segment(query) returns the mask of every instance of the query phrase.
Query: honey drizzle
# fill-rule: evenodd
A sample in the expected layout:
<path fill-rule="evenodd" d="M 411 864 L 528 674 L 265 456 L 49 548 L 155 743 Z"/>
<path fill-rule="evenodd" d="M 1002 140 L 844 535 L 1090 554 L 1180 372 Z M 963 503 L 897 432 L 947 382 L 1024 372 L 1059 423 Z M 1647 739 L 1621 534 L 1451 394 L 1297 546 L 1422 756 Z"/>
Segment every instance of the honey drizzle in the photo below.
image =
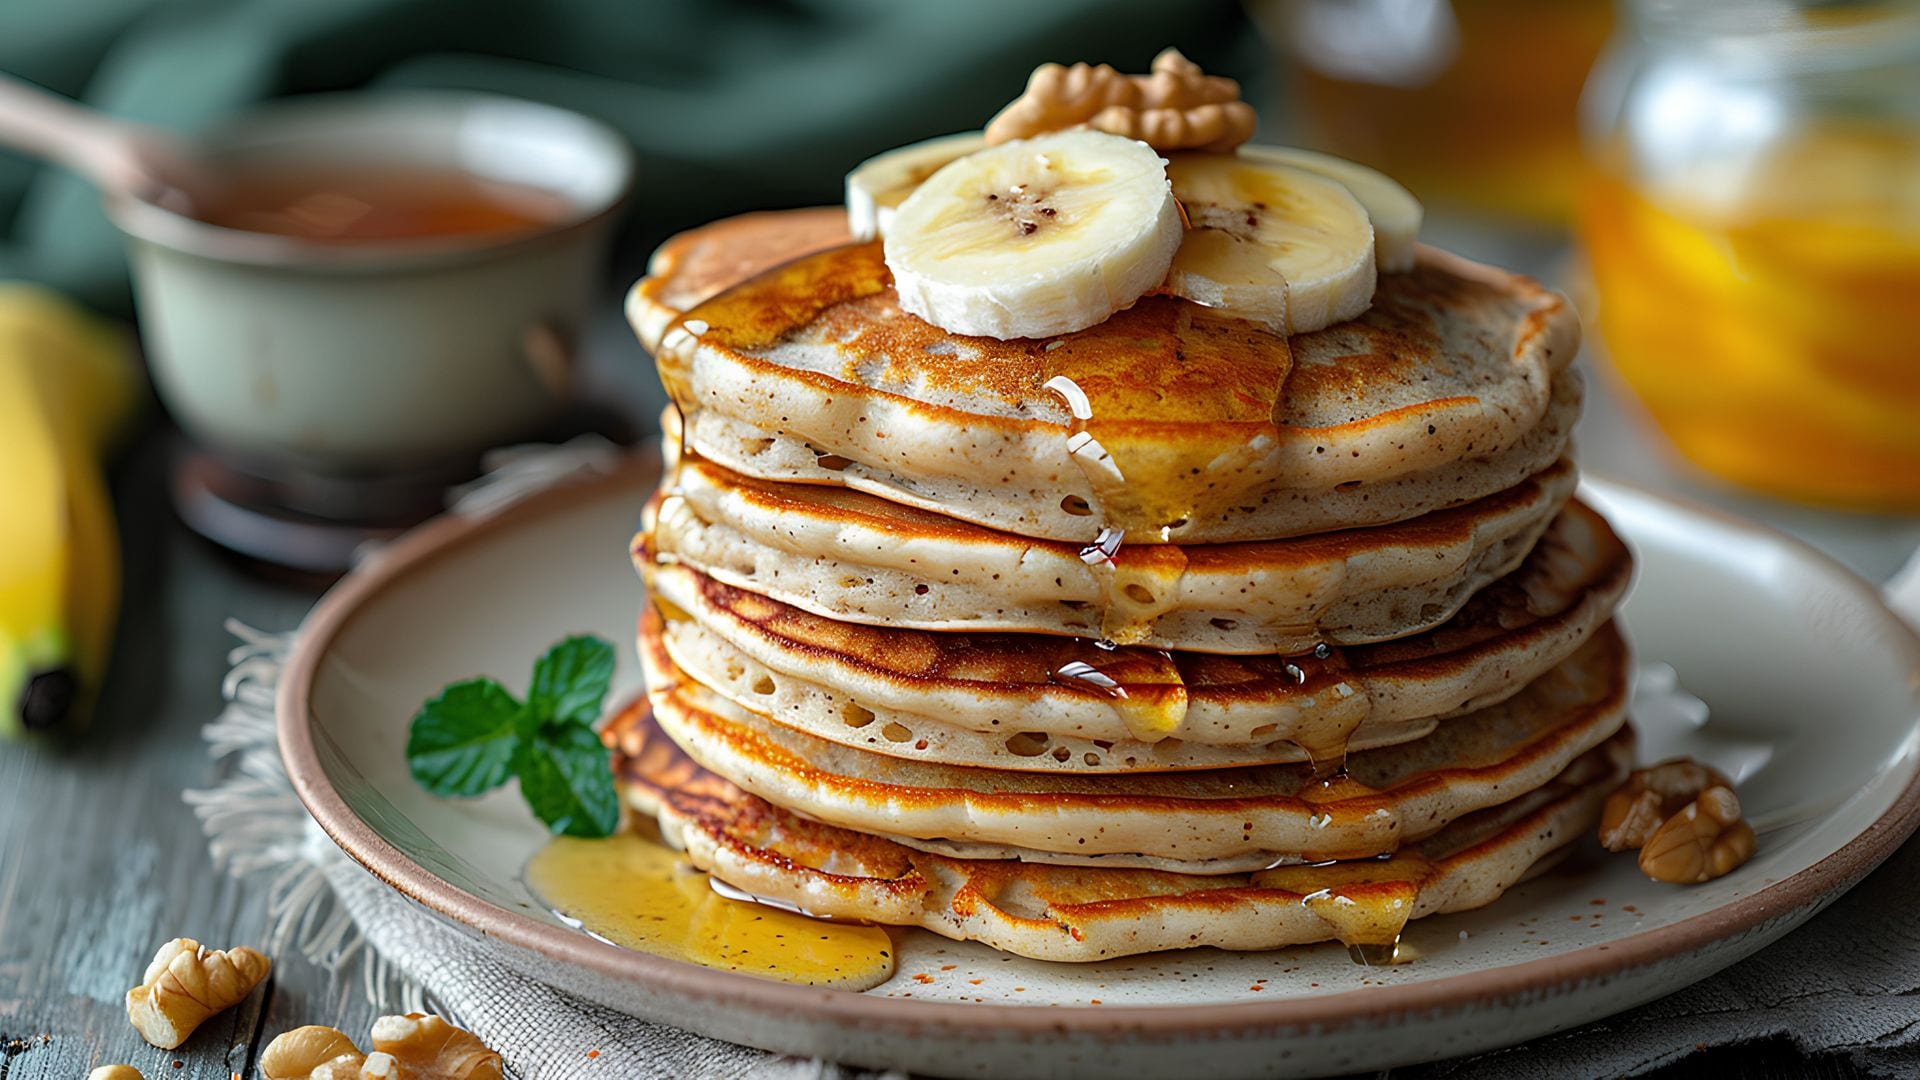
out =
<path fill-rule="evenodd" d="M 1049 677 L 1052 682 L 1106 699 L 1134 739 L 1151 743 L 1176 734 L 1186 718 L 1189 696 L 1185 681 L 1170 651 L 1137 647 L 1123 649 L 1110 642 L 1082 638 L 1072 657 L 1055 666 Z"/>
<path fill-rule="evenodd" d="M 1078 552 L 1101 590 L 1099 639 L 1090 653 L 1059 666 L 1052 674 L 1053 682 L 1090 691 L 1106 699 L 1135 739 L 1153 743 L 1177 733 L 1185 722 L 1189 701 L 1183 679 L 1171 653 L 1163 649 L 1135 648 L 1129 655 L 1153 667 L 1151 682 L 1179 687 L 1177 692 L 1145 700 L 1132 696 L 1109 668 L 1120 646 L 1137 646 L 1151 636 L 1154 620 L 1173 605 L 1188 561 L 1179 546 L 1164 544 L 1168 529 L 1160 528 L 1162 543 L 1150 554 L 1121 556 L 1130 517 L 1122 508 L 1138 509 L 1119 464 L 1089 429 L 1093 417 L 1090 399 L 1070 376 L 1056 373 L 1042 384 L 1065 400 L 1071 419 L 1066 450 L 1100 504 L 1104 520 L 1096 539 Z"/>
<path fill-rule="evenodd" d="M 1312 710 L 1292 731 L 1291 740 L 1306 754 L 1315 779 L 1322 784 L 1335 777 L 1343 777 L 1352 736 L 1371 713 L 1372 699 L 1347 681 L 1348 667 L 1344 653 L 1322 642 L 1310 653 L 1288 658 L 1286 669 L 1301 686 L 1318 686 L 1314 693 L 1332 695 L 1337 701 L 1333 707 Z"/>
<path fill-rule="evenodd" d="M 656 364 L 678 427 L 677 451 L 669 465 L 669 474 L 665 479 L 665 491 L 670 496 L 684 495 L 682 477 L 692 452 L 692 423 L 701 410 L 697 396 L 692 386 L 693 342 L 710 327 L 704 320 L 683 317 L 672 325 L 662 337 L 659 348 L 663 354 L 683 348 L 690 354 L 671 363 Z"/>
<path fill-rule="evenodd" d="M 1152 535 L 1159 544 L 1170 543 L 1172 530 L 1190 520 L 1195 508 L 1190 485 L 1170 477 L 1148 482 L 1128 478 L 1126 469 L 1105 442 L 1123 445 L 1113 438 L 1102 441 L 1093 431 L 1098 424 L 1089 395 L 1059 364 L 1042 367 L 1047 376 L 1040 385 L 1063 398 L 1069 413 L 1067 452 L 1101 505 L 1103 530 L 1139 537 Z M 1042 359 L 1055 355 L 1050 350 L 1057 342 L 1043 348 Z M 1136 477 L 1147 471 L 1135 468 Z"/>
<path fill-rule="evenodd" d="M 1432 863 L 1416 853 L 1405 850 L 1375 859 L 1280 867 L 1259 872 L 1253 877 L 1256 886 L 1281 889 L 1302 895 L 1301 904 L 1327 923 L 1355 963 L 1367 966 L 1386 966 L 1398 960 L 1400 943 L 1423 885 L 1434 875 Z"/>
<path fill-rule="evenodd" d="M 1176 734 L 1185 721 L 1189 699 L 1172 653 L 1161 649 L 1130 648 L 1129 656 L 1154 655 L 1164 675 L 1153 682 L 1180 685 L 1180 692 L 1146 704 L 1131 695 L 1111 667 L 1119 645 L 1135 645 L 1151 636 L 1153 622 L 1174 604 L 1189 560 L 1181 546 L 1165 542 L 1171 525 L 1158 526 L 1160 544 L 1125 546 L 1126 529 L 1114 526 L 1111 507 L 1140 507 L 1128 497 L 1125 473 L 1089 428 L 1093 421 L 1090 399 L 1070 376 L 1058 373 L 1042 384 L 1065 400 L 1071 417 L 1067 450 L 1101 504 L 1105 522 L 1096 538 L 1079 552 L 1101 588 L 1101 639 L 1094 643 L 1097 653 L 1081 656 L 1057 667 L 1051 677 L 1056 683 L 1095 693 L 1110 702 L 1135 739 L 1151 742 Z M 1293 727 L 1290 737 L 1308 757 L 1317 779 L 1343 770 L 1351 737 L 1370 711 L 1370 700 L 1342 678 L 1324 690 L 1346 702 L 1314 713 Z M 1289 660 L 1288 669 L 1302 688 L 1328 673 L 1346 671 L 1344 656 L 1322 642 L 1312 653 Z"/>
<path fill-rule="evenodd" d="M 1138 645 L 1151 637 L 1155 621 L 1175 605 L 1189 560 L 1182 546 L 1170 542 L 1171 531 L 1197 510 L 1190 494 L 1179 494 L 1178 478 L 1144 487 L 1129 480 L 1128 469 L 1094 430 L 1098 423 L 1090 396 L 1065 370 L 1067 362 L 1046 360 L 1062 350 L 1058 341 L 1042 346 L 1043 387 L 1061 397 L 1069 413 L 1067 452 L 1098 502 L 1102 524 L 1094 540 L 1079 551 L 1101 590 L 1099 628 L 1107 657 L 1116 645 Z M 1134 737 L 1150 742 L 1177 732 L 1185 720 L 1187 696 L 1163 697 L 1158 708 L 1142 708 L 1099 655 L 1088 655 L 1063 664 L 1053 673 L 1054 682 L 1094 693 L 1111 702 Z M 1310 712 L 1293 726 L 1290 737 L 1307 756 L 1318 779 L 1343 769 L 1352 735 L 1370 712 L 1370 700 L 1342 678 L 1322 691 L 1340 699 L 1321 709 L 1309 699 Z M 1343 657 L 1321 642 L 1310 655 L 1292 658 L 1290 666 L 1301 686 L 1346 669 Z M 1177 680 L 1178 668 L 1169 652 L 1154 650 Z M 1126 539 L 1145 533 L 1160 542 L 1129 545 Z M 1277 418 L 1285 396 L 1276 388 L 1273 409 Z"/>

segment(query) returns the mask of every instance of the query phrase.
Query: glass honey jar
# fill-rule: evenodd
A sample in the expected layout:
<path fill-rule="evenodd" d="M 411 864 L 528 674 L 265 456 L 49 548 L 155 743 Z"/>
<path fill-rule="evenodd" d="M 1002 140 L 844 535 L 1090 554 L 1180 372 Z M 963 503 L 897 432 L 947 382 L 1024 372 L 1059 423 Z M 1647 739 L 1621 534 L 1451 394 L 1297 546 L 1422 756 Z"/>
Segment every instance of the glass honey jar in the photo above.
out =
<path fill-rule="evenodd" d="M 1392 175 L 1438 212 L 1562 227 L 1570 221 L 1583 162 L 1576 112 L 1588 71 L 1608 39 L 1614 16 L 1606 0 L 1250 0 L 1246 6 L 1280 56 L 1287 101 L 1304 143 L 1367 163 Z"/>
<path fill-rule="evenodd" d="M 1585 135 L 1594 166 L 1582 201 L 1580 229 L 1596 292 L 1598 329 L 1609 359 L 1680 453 L 1707 472 L 1745 487 L 1805 502 L 1868 509 L 1920 511 L 1920 2 L 1632 0 L 1624 5 L 1623 29 L 1596 70 L 1584 104 Z"/>

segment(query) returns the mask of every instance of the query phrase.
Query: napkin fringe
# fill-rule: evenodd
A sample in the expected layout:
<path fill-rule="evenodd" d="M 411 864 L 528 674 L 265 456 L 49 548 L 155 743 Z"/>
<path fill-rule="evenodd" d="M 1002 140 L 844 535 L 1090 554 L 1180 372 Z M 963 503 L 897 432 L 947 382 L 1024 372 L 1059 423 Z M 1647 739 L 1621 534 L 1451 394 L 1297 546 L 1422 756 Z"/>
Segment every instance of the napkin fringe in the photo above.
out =
<path fill-rule="evenodd" d="M 426 994 L 400 967 L 369 946 L 365 935 L 327 877 L 325 867 L 344 858 L 313 820 L 294 792 L 279 753 L 275 714 L 279 682 L 298 632 L 269 632 L 229 617 L 223 626 L 239 643 L 228 651 L 229 670 L 222 682 L 223 710 L 201 730 L 210 756 L 217 763 L 230 763 L 212 788 L 185 790 L 183 797 L 201 823 L 214 865 L 237 878 L 267 878 L 268 952 L 281 955 L 290 948 L 335 977 L 359 975 L 374 1006 L 383 1011 L 424 1012 Z M 584 475 L 610 475 L 620 467 L 625 451 L 602 435 L 584 434 L 560 445 L 526 444 L 493 449 L 482 457 L 483 476 L 446 493 L 448 512 L 470 518 L 489 517 L 534 494 Z M 370 545 L 357 554 L 360 559 L 377 557 L 381 545 Z"/>
<path fill-rule="evenodd" d="M 225 707 L 202 731 L 211 759 L 232 764 L 211 788 L 187 790 L 182 796 L 200 822 L 215 866 L 239 879 L 266 878 L 267 951 L 274 956 L 292 950 L 337 978 L 359 976 L 374 1007 L 384 1011 L 425 1011 L 423 991 L 383 957 L 372 952 L 348 910 L 338 902 L 322 869 L 323 860 L 334 857 L 331 842 L 312 820 L 294 792 L 279 754 L 274 711 L 279 679 L 297 634 L 266 632 L 229 618 L 224 629 L 241 642 L 228 652 L 230 670 L 221 686 Z"/>

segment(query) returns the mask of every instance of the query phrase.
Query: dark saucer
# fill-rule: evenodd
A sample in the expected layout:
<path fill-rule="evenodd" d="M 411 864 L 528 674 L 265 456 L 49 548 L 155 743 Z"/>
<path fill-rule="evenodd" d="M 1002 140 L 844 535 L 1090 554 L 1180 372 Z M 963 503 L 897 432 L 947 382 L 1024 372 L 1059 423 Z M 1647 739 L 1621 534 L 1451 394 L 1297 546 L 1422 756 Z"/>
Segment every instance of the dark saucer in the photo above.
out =
<path fill-rule="evenodd" d="M 343 476 L 322 474 L 293 467 L 237 463 L 209 450 L 183 443 L 175 456 L 170 486 L 176 511 L 190 529 L 224 548 L 258 562 L 303 573 L 332 576 L 351 570 L 366 545 L 387 541 L 446 509 L 449 490 L 481 475 L 480 457 L 428 470 Z M 527 441 L 559 444 L 581 434 L 597 433 L 623 444 L 634 442 L 638 433 L 626 419 L 598 410 L 578 409 Z"/>

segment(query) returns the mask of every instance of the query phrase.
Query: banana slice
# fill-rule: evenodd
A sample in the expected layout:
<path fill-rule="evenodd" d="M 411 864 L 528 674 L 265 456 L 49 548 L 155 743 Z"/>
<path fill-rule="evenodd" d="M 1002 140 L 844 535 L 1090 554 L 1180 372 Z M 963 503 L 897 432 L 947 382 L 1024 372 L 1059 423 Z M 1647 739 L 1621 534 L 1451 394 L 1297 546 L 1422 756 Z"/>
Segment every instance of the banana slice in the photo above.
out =
<path fill-rule="evenodd" d="M 883 235 L 895 209 L 930 176 L 952 161 L 984 148 L 986 144 L 983 132 L 973 131 L 934 138 L 886 152 L 864 161 L 846 176 L 845 198 L 850 230 L 856 240 L 867 241 Z"/>
<path fill-rule="evenodd" d="M 1053 336 L 1095 325 L 1162 283 L 1182 241 L 1182 223 L 1162 159 L 1146 143 L 1081 129 L 1005 143 L 962 157 L 936 172 L 898 206 L 885 235 L 884 253 L 903 309 L 953 333 L 1006 338 Z"/>
<path fill-rule="evenodd" d="M 1365 208 L 1343 184 L 1296 167 L 1220 154 L 1190 153 L 1172 155 L 1166 169 L 1190 223 L 1165 285 L 1170 293 L 1264 324 L 1279 333 L 1305 333 L 1358 316 L 1370 306 L 1376 282 L 1374 232 Z"/>
<path fill-rule="evenodd" d="M 1377 271 L 1392 274 L 1411 270 L 1415 261 L 1415 249 L 1423 219 L 1423 206 L 1409 190 L 1385 174 L 1364 165 L 1326 153 L 1294 147 L 1248 144 L 1237 149 L 1241 157 L 1297 167 L 1341 182 L 1366 210 L 1375 232 Z M 853 234 L 858 241 L 883 236 L 894 209 L 934 172 L 950 162 L 986 147 L 983 132 L 964 132 L 923 141 L 869 158 L 847 175 L 845 201 Z"/>
<path fill-rule="evenodd" d="M 1412 270 L 1415 260 L 1415 250 L 1424 210 L 1418 200 L 1402 185 L 1375 169 L 1328 154 L 1298 148 L 1247 144 L 1237 150 L 1243 158 L 1297 167 L 1341 182 L 1367 210 L 1375 233 L 1376 261 L 1379 272 L 1396 273 Z"/>

